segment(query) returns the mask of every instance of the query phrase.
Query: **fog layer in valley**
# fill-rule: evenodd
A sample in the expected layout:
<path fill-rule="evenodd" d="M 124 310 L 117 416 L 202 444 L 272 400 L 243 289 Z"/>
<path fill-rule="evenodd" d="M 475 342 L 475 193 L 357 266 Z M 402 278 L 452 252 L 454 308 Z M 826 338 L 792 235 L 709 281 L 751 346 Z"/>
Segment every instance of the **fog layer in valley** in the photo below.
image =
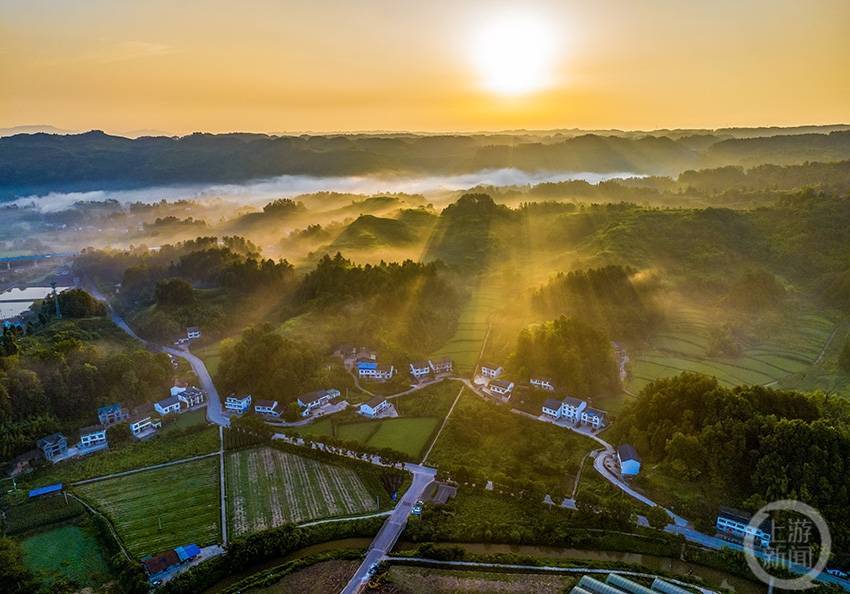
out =
<path fill-rule="evenodd" d="M 321 177 L 298 175 L 288 175 L 242 184 L 219 184 L 164 186 L 129 190 L 52 193 L 21 198 L 11 203 L 23 206 L 35 205 L 42 212 L 52 212 L 68 208 L 78 201 L 95 201 L 116 200 L 122 203 L 139 202 L 148 203 L 186 199 L 200 200 L 217 198 L 248 205 L 261 205 L 274 198 L 324 191 L 369 194 L 396 192 L 435 195 L 445 191 L 455 191 L 478 186 L 519 186 L 573 180 L 580 180 L 595 183 L 618 178 L 642 177 L 636 174 L 627 172 L 606 173 L 588 172 L 527 172 L 511 168 L 478 171 L 474 173 L 442 176 L 369 176 Z"/>

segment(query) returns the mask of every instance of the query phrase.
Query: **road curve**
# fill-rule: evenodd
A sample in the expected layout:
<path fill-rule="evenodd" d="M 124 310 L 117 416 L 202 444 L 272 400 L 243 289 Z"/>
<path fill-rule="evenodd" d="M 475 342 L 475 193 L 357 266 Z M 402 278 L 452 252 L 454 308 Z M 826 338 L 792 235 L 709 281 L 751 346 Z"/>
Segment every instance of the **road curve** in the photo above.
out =
<path fill-rule="evenodd" d="M 108 299 L 98 290 L 92 286 L 87 286 L 86 290 L 97 299 L 105 304 L 109 312 L 112 322 L 129 336 L 142 343 L 148 348 L 183 358 L 187 361 L 198 378 L 202 388 L 206 393 L 207 404 L 206 411 L 207 421 L 228 428 L 231 420 L 223 412 L 220 396 L 206 367 L 202 360 L 185 348 L 175 348 L 158 344 L 140 337 L 114 309 Z"/>

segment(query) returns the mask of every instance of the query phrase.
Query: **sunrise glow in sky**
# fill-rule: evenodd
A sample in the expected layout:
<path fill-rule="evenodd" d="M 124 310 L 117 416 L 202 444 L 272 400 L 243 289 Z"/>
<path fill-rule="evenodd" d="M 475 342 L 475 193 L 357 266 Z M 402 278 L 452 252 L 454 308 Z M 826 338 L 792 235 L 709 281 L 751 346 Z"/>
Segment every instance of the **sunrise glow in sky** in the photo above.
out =
<path fill-rule="evenodd" d="M 180 134 L 193 131 L 486 130 L 525 128 L 608 128 L 715 127 L 731 125 L 783 125 L 850 122 L 850 3 L 845 0 L 713 2 L 603 0 L 599 2 L 533 1 L 524 2 L 365 0 L 354 2 L 301 0 L 221 1 L 3 0 L 0 13 L 0 127 L 43 123 L 74 130 L 96 128 L 117 133 L 148 129 Z"/>

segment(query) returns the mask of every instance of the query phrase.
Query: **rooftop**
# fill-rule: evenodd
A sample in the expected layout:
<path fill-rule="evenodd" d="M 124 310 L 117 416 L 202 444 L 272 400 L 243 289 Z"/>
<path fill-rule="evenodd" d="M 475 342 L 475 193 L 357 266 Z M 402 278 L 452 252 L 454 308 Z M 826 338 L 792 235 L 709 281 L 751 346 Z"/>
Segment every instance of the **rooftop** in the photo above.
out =
<path fill-rule="evenodd" d="M 576 408 L 581 405 L 584 401 L 575 397 L 567 396 L 562 401 L 568 405 Z"/>
<path fill-rule="evenodd" d="M 411 363 L 411 366 L 418 369 L 427 368 L 431 367 L 428 361 L 423 361 L 419 360 L 421 361 L 415 361 Z"/>
<path fill-rule="evenodd" d="M 272 408 L 277 407 L 278 401 L 274 400 L 256 400 L 255 403 L 255 407 L 261 407 Z"/>
<path fill-rule="evenodd" d="M 115 404 L 106 405 L 98 408 L 97 410 L 98 414 L 104 413 L 115 412 L 119 412 L 121 409 L 121 403 L 113 403 Z"/>
<path fill-rule="evenodd" d="M 44 445 L 51 445 L 56 444 L 67 438 L 61 433 L 54 433 L 47 436 L 40 438 L 38 441 L 39 446 Z"/>
<path fill-rule="evenodd" d="M 641 460 L 633 446 L 629 444 L 623 444 L 617 447 L 618 456 L 619 456 L 621 460 L 634 460 L 640 462 Z"/>
<path fill-rule="evenodd" d="M 28 497 L 35 497 L 47 494 L 59 492 L 63 489 L 63 483 L 57 483 L 50 485 L 30 490 L 28 493 Z"/>
<path fill-rule="evenodd" d="M 380 396 L 375 396 L 366 403 L 370 408 L 374 408 L 381 404 L 383 402 L 387 400 L 386 397 Z"/>
<path fill-rule="evenodd" d="M 562 402 L 556 399 L 549 398 L 544 401 L 543 406 L 548 409 L 552 409 L 555 410 L 561 407 Z"/>
<path fill-rule="evenodd" d="M 177 396 L 170 396 L 162 400 L 157 403 L 160 407 L 165 408 L 176 405 L 179 405 L 180 401 Z"/>
<path fill-rule="evenodd" d="M 94 425 L 86 427 L 80 429 L 80 435 L 86 435 L 99 432 L 105 431 L 105 427 L 99 425 Z"/>
<path fill-rule="evenodd" d="M 606 415 L 605 411 L 588 407 L 584 411 L 590 416 L 595 416 L 602 417 L 606 416 Z"/>
<path fill-rule="evenodd" d="M 502 380 L 494 380 L 490 382 L 491 387 L 492 386 L 496 386 L 503 389 L 509 389 L 513 383 L 508 381 Z"/>

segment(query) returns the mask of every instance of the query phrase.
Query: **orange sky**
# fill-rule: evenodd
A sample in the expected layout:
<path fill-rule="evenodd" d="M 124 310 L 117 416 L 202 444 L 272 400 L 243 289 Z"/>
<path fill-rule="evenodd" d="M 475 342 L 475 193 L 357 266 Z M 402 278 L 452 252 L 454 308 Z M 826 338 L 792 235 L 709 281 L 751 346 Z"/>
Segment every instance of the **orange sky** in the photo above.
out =
<path fill-rule="evenodd" d="M 782 125 L 850 122 L 850 2 L 842 0 L 694 1 L 519 2 L 366 0 L 335 2 L 329 0 L 203 1 L 4 0 L 0 9 L 0 127 L 28 124 L 49 124 L 68 129 L 98 128 L 113 132 L 152 129 L 175 133 L 196 131 L 477 130 L 572 127 L 601 128 L 717 127 L 731 125 Z M 475 40 L 494 22 L 511 23 L 524 18 L 546 29 L 547 69 L 543 87 L 518 95 L 501 95 L 488 87 L 479 66 L 481 55 Z"/>

